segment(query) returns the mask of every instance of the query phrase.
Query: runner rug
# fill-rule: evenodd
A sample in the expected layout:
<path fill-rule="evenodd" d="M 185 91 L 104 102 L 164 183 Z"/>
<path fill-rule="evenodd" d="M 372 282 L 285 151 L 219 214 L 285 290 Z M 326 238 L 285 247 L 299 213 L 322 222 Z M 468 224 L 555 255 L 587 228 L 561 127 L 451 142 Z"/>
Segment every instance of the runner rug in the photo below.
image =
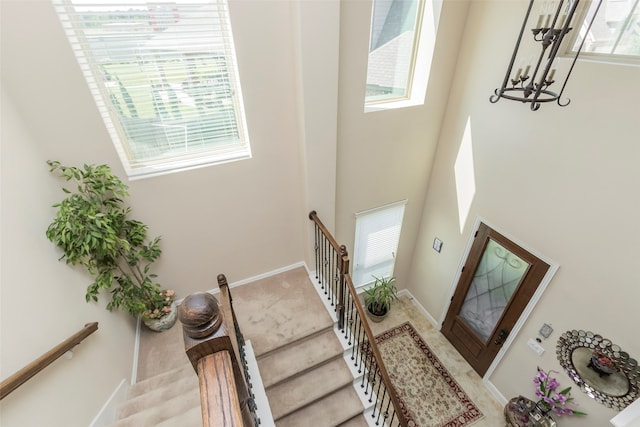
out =
<path fill-rule="evenodd" d="M 482 413 L 429 348 L 410 323 L 406 322 L 381 334 L 376 337 L 379 349 L 395 389 L 403 405 L 403 411 L 411 426 L 422 427 L 468 427 L 483 417 Z"/>

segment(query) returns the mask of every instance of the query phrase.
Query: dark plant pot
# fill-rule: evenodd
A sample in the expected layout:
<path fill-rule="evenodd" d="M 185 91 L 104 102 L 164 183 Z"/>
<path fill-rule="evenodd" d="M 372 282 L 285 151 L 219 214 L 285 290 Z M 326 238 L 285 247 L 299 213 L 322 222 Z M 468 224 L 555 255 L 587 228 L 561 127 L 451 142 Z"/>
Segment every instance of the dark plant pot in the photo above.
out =
<path fill-rule="evenodd" d="M 367 314 L 368 316 L 372 321 L 377 323 L 382 321 L 388 314 L 389 310 L 387 309 L 380 313 L 373 313 L 370 308 L 372 306 L 367 306 Z"/>

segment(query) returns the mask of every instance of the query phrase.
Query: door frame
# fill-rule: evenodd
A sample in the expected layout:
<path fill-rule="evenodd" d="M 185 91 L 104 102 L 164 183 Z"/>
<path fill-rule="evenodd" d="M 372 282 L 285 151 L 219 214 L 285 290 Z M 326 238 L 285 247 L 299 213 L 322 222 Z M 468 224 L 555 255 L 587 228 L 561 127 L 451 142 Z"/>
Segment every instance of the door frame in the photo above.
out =
<path fill-rule="evenodd" d="M 460 259 L 457 271 L 447 296 L 447 302 L 441 314 L 439 321 L 439 330 L 441 331 L 453 297 L 462 273 L 462 268 L 464 267 L 474 241 L 474 235 L 478 231 L 480 223 L 483 223 L 503 236 L 549 265 L 549 268 L 532 297 L 513 327 L 504 343 L 482 378 L 485 384 L 499 364 L 504 355 L 509 348 L 538 302 L 558 269 L 559 265 L 554 261 L 533 248 L 523 243 L 518 239 L 498 228 L 480 216 L 476 216 L 474 223 L 468 238 L 465 250 Z"/>

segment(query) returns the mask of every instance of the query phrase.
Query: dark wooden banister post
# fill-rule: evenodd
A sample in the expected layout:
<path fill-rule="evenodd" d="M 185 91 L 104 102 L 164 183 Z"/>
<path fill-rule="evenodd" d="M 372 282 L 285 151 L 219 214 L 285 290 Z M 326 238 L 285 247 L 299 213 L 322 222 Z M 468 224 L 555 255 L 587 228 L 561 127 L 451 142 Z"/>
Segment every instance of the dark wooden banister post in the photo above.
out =
<path fill-rule="evenodd" d="M 235 353 L 230 332 L 233 328 L 231 320 L 225 317 L 225 309 L 221 310 L 215 297 L 211 294 L 199 292 L 188 296 L 180 306 L 178 315 L 183 327 L 185 351 L 199 377 L 202 411 L 203 427 L 243 427 L 242 403 L 246 401 L 247 391 L 239 361 Z"/>

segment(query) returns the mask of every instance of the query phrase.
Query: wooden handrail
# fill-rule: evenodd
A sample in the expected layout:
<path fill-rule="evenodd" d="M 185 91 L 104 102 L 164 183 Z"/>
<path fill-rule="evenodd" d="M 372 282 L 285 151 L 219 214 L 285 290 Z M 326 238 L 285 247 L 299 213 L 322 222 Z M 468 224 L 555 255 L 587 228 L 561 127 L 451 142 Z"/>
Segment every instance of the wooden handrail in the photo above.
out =
<path fill-rule="evenodd" d="M 224 275 L 219 275 L 218 280 L 221 292 L 218 300 L 211 294 L 200 292 L 187 296 L 180 306 L 178 315 L 183 327 L 185 350 L 199 379 L 203 427 L 239 427 L 252 425 L 249 388 L 243 368 L 243 362 L 236 332 L 230 294 Z"/>
<path fill-rule="evenodd" d="M 335 239 L 330 232 L 322 222 L 318 216 L 316 211 L 311 211 L 309 214 L 309 219 L 316 223 L 316 224 L 334 249 L 338 252 L 340 252 L 341 247 L 344 248 L 344 246 L 341 246 Z"/>
<path fill-rule="evenodd" d="M 228 332 L 233 350 L 236 360 L 241 360 L 238 343 L 238 339 L 234 325 L 235 318 L 232 307 L 232 300 L 227 281 L 225 275 L 219 274 L 217 278 L 218 284 L 220 291 L 220 304 L 224 319 L 231 319 L 228 328 Z M 244 372 L 242 372 L 243 378 L 246 381 L 244 377 Z"/>
<path fill-rule="evenodd" d="M 241 417 L 245 426 L 255 425 L 250 402 L 250 383 L 246 373 L 245 369 L 241 369 L 240 364 L 244 364 L 243 357 L 244 352 L 240 348 L 244 346 L 244 339 L 241 335 L 233 307 L 233 299 L 230 292 L 227 279 L 224 274 L 218 274 L 217 280 L 220 291 L 220 299 L 221 307 L 225 319 L 229 319 L 228 331 L 233 351 L 233 355 L 232 360 L 239 364 L 233 366 L 236 380 L 236 395 L 240 404 Z"/>
<path fill-rule="evenodd" d="M 339 282 L 335 287 L 328 289 L 327 293 L 335 293 L 335 300 L 336 313 L 339 329 L 345 332 L 345 328 L 364 329 L 368 349 L 374 359 L 374 363 L 360 361 L 355 357 L 356 363 L 362 363 L 366 369 L 375 371 L 367 375 L 380 375 L 382 382 L 377 385 L 379 393 L 383 383 L 385 388 L 383 400 L 388 398 L 394 410 L 394 415 L 399 426 L 406 427 L 408 423 L 401 408 L 400 401 L 395 390 L 392 385 L 390 377 L 385 367 L 373 333 L 369 325 L 363 305 L 359 303 L 359 298 L 349 272 L 349 260 L 346 247 L 338 243 L 318 217 L 316 212 L 312 210 L 309 214 L 309 219 L 314 222 L 316 229 L 316 270 L 322 269 L 327 264 L 331 264 L 331 254 L 327 257 L 327 249 L 318 244 L 319 236 L 327 241 L 339 260 L 339 265 L 334 268 L 341 273 Z M 325 273 L 316 271 L 316 277 L 322 283 Z M 380 414 L 387 416 L 388 408 L 378 408 Z M 333 270 L 326 275 L 333 279 Z M 354 350 L 360 345 L 354 342 Z M 371 385 L 371 393 L 374 393 L 374 385 Z M 348 303 L 350 307 L 347 311 L 344 310 Z M 352 314 L 354 307 L 358 315 Z M 358 348 L 357 352 L 362 352 L 363 348 Z M 327 287 L 334 286 L 327 283 Z M 368 356 L 359 356 L 364 357 L 368 359 Z"/>
<path fill-rule="evenodd" d="M 199 359 L 197 369 L 201 393 L 203 427 L 243 427 L 242 414 L 231 356 L 228 351 L 221 351 Z"/>
<path fill-rule="evenodd" d="M 322 235 L 329 243 L 333 251 L 338 255 L 336 261 L 338 268 L 341 273 L 339 279 L 339 283 L 336 287 L 336 295 L 337 301 L 335 301 L 339 329 L 344 329 L 344 322 L 345 296 L 346 286 L 344 278 L 344 273 L 348 273 L 349 269 L 349 260 L 346 247 L 338 243 L 320 219 L 315 211 L 311 211 L 308 218 L 316 224 L 316 232 Z M 325 266 L 321 266 L 318 261 L 319 257 L 316 257 L 316 272 L 318 275 L 318 270 L 323 270 Z M 327 252 L 327 248 L 315 248 L 321 252 Z M 316 234 L 316 243 L 319 236 Z"/>
<path fill-rule="evenodd" d="M 78 345 L 86 338 L 98 329 L 98 323 L 95 322 L 87 324 L 79 331 L 38 358 L 3 381 L 0 387 L 0 400 L 1 400 L 31 378 L 41 371 L 60 357 Z"/>
<path fill-rule="evenodd" d="M 404 427 L 408 426 L 408 421 L 406 420 L 402 411 L 400 401 L 396 392 L 392 384 L 391 379 L 385 366 L 376 342 L 375 336 L 372 331 L 366 318 L 365 309 L 363 305 L 359 304 L 354 304 L 357 310 L 361 320 L 369 343 L 369 347 L 375 359 L 378 371 L 388 391 L 392 404 L 395 409 L 400 425 Z M 345 273 L 347 286 L 353 300 L 358 302 L 358 296 L 349 273 Z"/>

